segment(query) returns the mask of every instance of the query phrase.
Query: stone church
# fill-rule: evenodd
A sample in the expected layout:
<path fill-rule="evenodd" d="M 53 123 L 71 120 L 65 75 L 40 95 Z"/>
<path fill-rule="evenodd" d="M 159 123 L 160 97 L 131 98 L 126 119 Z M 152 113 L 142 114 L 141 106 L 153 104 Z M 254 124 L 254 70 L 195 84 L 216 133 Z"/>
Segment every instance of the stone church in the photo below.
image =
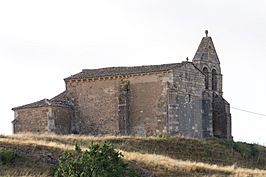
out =
<path fill-rule="evenodd" d="M 96 69 L 84 69 L 80 72 L 64 79 L 66 86 L 66 90 L 58 95 L 51 99 L 45 99 L 29 104 L 13 108 L 14 113 L 13 128 L 14 133 L 25 132 L 51 132 L 61 134 L 77 133 L 86 134 L 133 134 L 148 135 L 159 134 L 180 135 L 192 137 L 215 137 L 231 139 L 231 123 L 230 104 L 223 98 L 222 81 L 222 76 L 219 59 L 212 40 L 206 30 L 206 36 L 202 38 L 198 48 L 192 61 L 184 61 L 181 63 L 127 67 L 112 67 Z"/>

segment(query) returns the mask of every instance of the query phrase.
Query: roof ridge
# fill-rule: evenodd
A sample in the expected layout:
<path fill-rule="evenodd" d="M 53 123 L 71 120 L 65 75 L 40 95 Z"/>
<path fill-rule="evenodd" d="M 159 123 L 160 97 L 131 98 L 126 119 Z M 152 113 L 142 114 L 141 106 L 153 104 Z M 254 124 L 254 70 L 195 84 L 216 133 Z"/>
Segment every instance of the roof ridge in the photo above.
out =
<path fill-rule="evenodd" d="M 26 108 L 37 107 L 46 106 L 44 105 L 48 103 L 45 101 L 49 100 L 45 98 L 46 99 L 44 99 L 37 101 L 31 103 L 16 107 L 12 108 L 12 110 L 21 109 Z"/>
<path fill-rule="evenodd" d="M 148 67 L 159 66 L 170 65 L 181 64 L 179 63 L 165 63 L 167 64 L 162 64 L 148 65 L 141 65 L 127 66 L 112 66 L 108 67 L 96 68 L 92 69 L 94 68 L 82 69 L 82 71 L 86 71 L 87 70 L 89 71 L 94 70 L 109 69 L 124 68 L 128 68 L 143 67 Z"/>
<path fill-rule="evenodd" d="M 108 76 L 123 75 L 136 74 L 145 73 L 149 73 L 153 72 L 169 70 L 175 67 L 184 65 L 182 64 L 184 63 L 168 63 L 170 64 L 151 65 L 131 66 L 127 66 L 109 67 L 93 69 L 83 69 L 82 71 L 67 78 L 65 78 L 65 80 L 76 79 L 88 78 L 103 77 Z"/>
<path fill-rule="evenodd" d="M 72 103 L 67 99 L 66 95 L 66 91 L 65 91 L 61 93 L 51 99 L 45 99 L 47 98 L 38 101 L 27 104 L 20 106 L 12 108 L 12 110 L 23 109 L 29 108 L 33 108 L 49 106 L 54 106 L 67 107 L 71 107 L 72 105 Z"/>

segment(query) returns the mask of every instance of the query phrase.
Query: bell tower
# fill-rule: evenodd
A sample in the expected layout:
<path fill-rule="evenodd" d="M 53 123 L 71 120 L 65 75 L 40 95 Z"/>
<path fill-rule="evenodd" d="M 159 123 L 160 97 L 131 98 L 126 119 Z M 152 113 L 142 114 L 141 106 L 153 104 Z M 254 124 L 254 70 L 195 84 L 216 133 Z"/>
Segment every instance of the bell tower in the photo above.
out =
<path fill-rule="evenodd" d="M 220 62 L 216 51 L 211 37 L 209 36 L 208 35 L 208 30 L 205 30 L 205 37 L 203 37 L 198 48 L 192 61 L 194 65 L 204 73 L 206 77 L 205 82 L 205 89 L 214 92 L 219 95 L 222 96 L 222 77 L 220 65 Z"/>
<path fill-rule="evenodd" d="M 232 139 L 231 132 L 231 123 L 230 104 L 223 98 L 222 93 L 223 95 L 222 86 L 222 77 L 219 59 L 213 43 L 212 38 L 208 36 L 208 32 L 206 29 L 205 33 L 205 37 L 203 37 L 198 48 L 192 61 L 195 66 L 204 73 L 205 77 L 205 90 L 203 91 L 202 104 L 202 122 L 203 136 L 206 137 L 213 136 L 221 138 Z"/>

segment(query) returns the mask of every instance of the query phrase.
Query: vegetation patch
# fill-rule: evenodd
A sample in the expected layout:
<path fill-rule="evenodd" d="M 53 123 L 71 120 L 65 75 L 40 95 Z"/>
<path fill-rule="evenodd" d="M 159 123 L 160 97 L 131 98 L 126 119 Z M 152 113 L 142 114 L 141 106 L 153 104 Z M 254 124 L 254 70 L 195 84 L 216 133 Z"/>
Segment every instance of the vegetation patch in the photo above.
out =
<path fill-rule="evenodd" d="M 240 153 L 243 158 L 252 162 L 254 166 L 259 166 L 266 167 L 265 148 L 261 148 L 263 147 L 256 144 L 251 144 L 243 142 L 235 142 L 231 140 L 221 140 L 217 139 L 220 143 L 224 144 L 229 148 L 236 152 Z"/>
<path fill-rule="evenodd" d="M 21 156 L 11 165 L 0 165 L 0 176 L 23 176 L 28 177 L 33 176 L 52 177 L 58 169 L 60 160 L 62 164 L 68 160 L 61 160 L 65 153 L 69 153 L 74 161 L 67 167 L 75 166 L 79 170 L 83 168 L 81 164 L 91 163 L 92 159 L 84 161 L 80 159 L 90 156 L 92 145 L 99 146 L 93 151 L 96 154 L 102 154 L 107 151 L 99 151 L 99 147 L 103 145 L 106 141 L 112 143 L 111 147 L 115 148 L 116 155 L 125 160 L 129 164 L 127 168 L 129 172 L 129 168 L 134 169 L 140 176 L 147 177 L 167 177 L 180 176 L 184 177 L 197 176 L 205 177 L 209 176 L 216 177 L 224 176 L 229 177 L 266 176 L 266 148 L 262 146 L 213 138 L 205 139 L 198 139 L 181 137 L 157 136 L 139 137 L 141 136 L 119 136 L 103 135 L 99 136 L 71 135 L 37 134 L 16 134 L 18 135 L 0 137 L 0 146 L 8 149 L 12 149 Z M 48 161 L 49 157 L 58 161 L 58 166 Z M 104 158 L 97 158 L 93 161 L 103 161 L 101 166 L 105 166 Z M 73 150 L 75 144 L 80 145 Z M 116 162 L 106 161 L 112 164 L 116 164 Z M 71 175 L 74 176 L 81 176 L 81 173 L 76 173 L 80 175 Z M 67 166 L 66 162 L 65 164 L 62 168 Z M 76 150 L 80 150 L 79 154 Z"/>
<path fill-rule="evenodd" d="M 70 177 L 68 176 L 75 177 L 108 177 L 112 176 L 119 177 L 135 177 L 138 175 L 134 171 L 129 168 L 127 164 L 123 161 L 122 157 L 123 157 L 122 153 L 115 150 L 112 144 L 105 142 L 101 142 L 103 143 L 91 144 L 88 150 L 82 151 L 80 147 L 76 145 L 74 151 L 65 151 L 63 155 L 59 159 L 58 164 L 56 168 L 55 175 L 57 177 Z"/>
<path fill-rule="evenodd" d="M 0 148 L 0 165 L 12 164 L 18 156 L 13 150 L 4 148 Z"/>

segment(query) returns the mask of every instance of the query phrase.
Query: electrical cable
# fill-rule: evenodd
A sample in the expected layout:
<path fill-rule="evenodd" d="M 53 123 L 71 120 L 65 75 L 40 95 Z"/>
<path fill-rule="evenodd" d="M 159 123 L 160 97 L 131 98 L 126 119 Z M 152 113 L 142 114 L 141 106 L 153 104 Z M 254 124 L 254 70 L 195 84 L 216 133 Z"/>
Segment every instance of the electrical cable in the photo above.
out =
<path fill-rule="evenodd" d="M 239 111 L 246 112 L 248 113 L 257 115 L 266 117 L 266 114 L 263 114 L 255 112 L 242 109 L 234 107 L 231 107 L 231 108 Z"/>

